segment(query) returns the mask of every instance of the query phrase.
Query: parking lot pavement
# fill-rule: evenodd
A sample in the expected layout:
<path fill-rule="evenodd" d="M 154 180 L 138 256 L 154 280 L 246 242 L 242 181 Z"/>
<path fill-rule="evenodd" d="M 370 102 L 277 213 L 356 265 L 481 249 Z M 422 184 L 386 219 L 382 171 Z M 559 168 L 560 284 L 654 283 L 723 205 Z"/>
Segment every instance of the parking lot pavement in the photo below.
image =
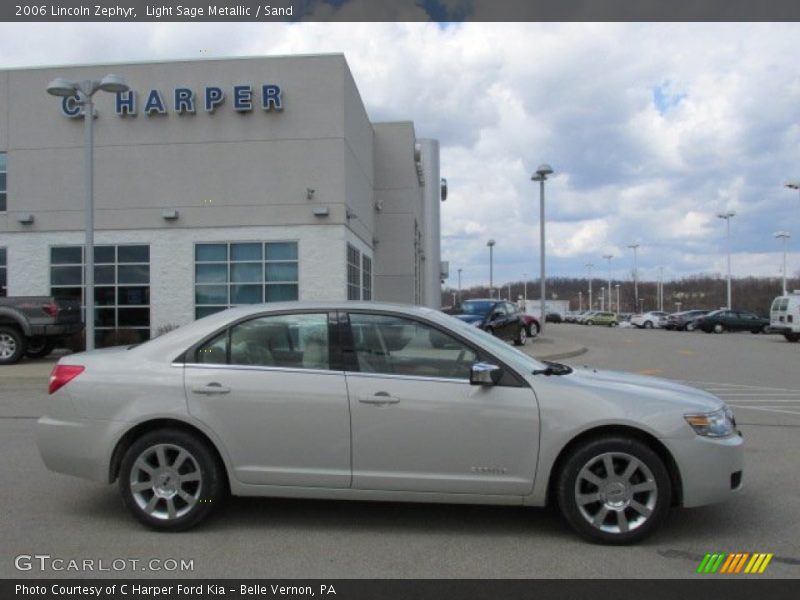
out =
<path fill-rule="evenodd" d="M 749 409 L 775 408 L 793 402 L 794 370 L 800 345 L 789 345 L 769 336 L 684 334 L 658 331 L 615 330 L 556 324 L 546 333 L 559 343 L 589 347 L 589 351 L 565 363 L 652 373 L 697 384 L 741 405 L 735 408 L 746 442 L 745 488 L 731 501 L 723 505 L 672 512 L 663 528 L 636 547 L 603 547 L 580 541 L 551 509 L 504 507 L 255 499 L 233 499 L 198 529 L 180 534 L 157 534 L 141 527 L 124 510 L 116 487 L 85 481 L 48 472 L 41 463 L 33 438 L 34 421 L 46 402 L 46 375 L 31 377 L 0 376 L 0 480 L 5 481 L 0 532 L 0 577 L 93 577 L 97 576 L 186 577 L 186 572 L 141 571 L 144 562 L 154 559 L 194 560 L 191 577 L 418 578 L 600 578 L 611 577 L 692 578 L 706 552 L 771 552 L 776 554 L 762 578 L 797 578 L 800 574 L 800 496 L 796 492 L 800 439 L 793 415 Z M 13 557 L 25 553 L 69 559 L 139 560 L 138 566 L 110 572 L 16 571 Z M 766 397 L 769 387 L 782 396 Z"/>

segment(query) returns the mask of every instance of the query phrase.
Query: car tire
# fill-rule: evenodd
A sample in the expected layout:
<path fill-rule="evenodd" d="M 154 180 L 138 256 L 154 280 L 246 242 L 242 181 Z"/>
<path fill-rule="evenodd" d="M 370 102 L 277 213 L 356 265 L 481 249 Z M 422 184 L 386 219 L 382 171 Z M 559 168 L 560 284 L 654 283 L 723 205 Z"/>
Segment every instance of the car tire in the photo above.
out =
<path fill-rule="evenodd" d="M 788 334 L 784 334 L 784 336 L 787 341 L 791 343 L 795 343 L 799 341 L 800 341 L 800 334 L 796 333 L 786 333 Z"/>
<path fill-rule="evenodd" d="M 614 321 L 610 322 L 612 323 L 609 323 L 609 327 L 613 328 L 618 326 L 619 325 L 618 322 Z"/>
<path fill-rule="evenodd" d="M 617 545 L 634 543 L 643 539 L 658 527 L 667 515 L 671 501 L 671 480 L 666 467 L 660 457 L 648 446 L 640 441 L 623 437 L 606 437 L 591 440 L 577 447 L 567 456 L 558 475 L 556 491 L 558 504 L 564 518 L 579 535 L 592 542 Z"/>
<path fill-rule="evenodd" d="M 653 324 L 650 320 L 644 322 L 643 327 L 646 329 L 651 329 L 653 328 Z"/>
<path fill-rule="evenodd" d="M 55 346 L 55 343 L 52 339 L 41 336 L 42 337 L 35 337 L 29 340 L 28 340 L 25 352 L 26 356 L 30 358 L 42 358 L 48 356 L 53 350 Z"/>
<path fill-rule="evenodd" d="M 593 326 L 594 324 L 594 322 L 590 320 L 586 321 L 585 324 L 589 326 Z"/>
<path fill-rule="evenodd" d="M 17 363 L 25 354 L 26 346 L 26 341 L 18 329 L 12 326 L 0 326 L 0 365 L 8 365 Z"/>
<path fill-rule="evenodd" d="M 528 337 L 530 338 L 534 338 L 538 336 L 540 332 L 540 328 L 539 327 L 536 323 L 532 323 L 530 326 L 528 333 Z"/>
<path fill-rule="evenodd" d="M 177 429 L 163 429 L 147 433 L 132 443 L 125 453 L 121 463 L 119 485 L 123 501 L 136 519 L 154 529 L 162 531 L 182 531 L 195 526 L 209 515 L 221 502 L 225 495 L 226 485 L 224 470 L 218 459 L 208 445 L 193 434 Z"/>
<path fill-rule="evenodd" d="M 514 344 L 518 346 L 524 346 L 527 340 L 527 335 L 526 328 L 523 326 L 518 329 L 517 335 L 514 339 Z"/>
<path fill-rule="evenodd" d="M 721 323 L 717 323 L 713 325 L 712 330 L 715 333 L 719 334 L 724 333 L 725 329 L 725 328 Z"/>
<path fill-rule="evenodd" d="M 690 322 L 691 323 L 687 323 L 685 327 L 685 330 L 689 332 L 695 331 L 696 327 L 696 325 L 695 324 Z"/>
<path fill-rule="evenodd" d="M 770 329 L 770 326 L 768 325 L 763 325 L 759 331 L 759 333 L 764 334 L 768 334 Z"/>

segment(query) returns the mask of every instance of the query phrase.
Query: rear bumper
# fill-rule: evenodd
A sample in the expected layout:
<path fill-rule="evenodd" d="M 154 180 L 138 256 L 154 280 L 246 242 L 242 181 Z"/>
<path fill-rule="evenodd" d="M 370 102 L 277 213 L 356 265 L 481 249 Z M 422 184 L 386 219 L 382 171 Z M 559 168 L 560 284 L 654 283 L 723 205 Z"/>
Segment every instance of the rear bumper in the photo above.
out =
<path fill-rule="evenodd" d="M 676 461 L 681 477 L 684 507 L 695 507 L 722 502 L 732 497 L 742 488 L 744 459 L 743 439 L 739 434 L 719 439 L 696 436 L 692 438 L 664 440 Z"/>
<path fill-rule="evenodd" d="M 36 442 L 42 459 L 49 470 L 105 483 L 109 483 L 109 461 L 111 444 L 115 438 L 117 428 L 123 427 L 124 423 L 109 421 L 94 421 L 79 419 L 64 420 L 45 416 L 37 420 L 36 433 Z"/>
<path fill-rule="evenodd" d="M 68 323 L 41 325 L 31 325 L 31 335 L 35 336 L 56 337 L 65 337 L 79 332 L 84 329 L 84 325 L 81 321 L 76 323 Z"/>

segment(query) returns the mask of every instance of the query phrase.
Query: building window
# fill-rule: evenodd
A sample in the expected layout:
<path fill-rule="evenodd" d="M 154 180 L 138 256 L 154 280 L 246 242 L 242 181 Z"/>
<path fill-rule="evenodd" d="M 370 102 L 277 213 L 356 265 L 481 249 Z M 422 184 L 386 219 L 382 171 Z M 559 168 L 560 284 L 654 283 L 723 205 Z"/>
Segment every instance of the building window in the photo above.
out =
<path fill-rule="evenodd" d="M 363 300 L 372 300 L 372 259 L 363 254 L 362 263 L 363 284 L 362 288 L 363 292 L 362 297 Z"/>
<path fill-rule="evenodd" d="M 95 290 L 95 342 L 98 347 L 113 344 L 111 331 L 115 329 L 134 330 L 141 342 L 150 338 L 150 264 L 149 245 L 108 245 L 95 247 L 94 268 Z M 51 252 L 50 294 L 55 297 L 75 299 L 84 304 L 84 246 L 53 246 Z"/>
<path fill-rule="evenodd" d="M 347 296 L 348 300 L 360 300 L 362 283 L 361 276 L 361 255 L 358 249 L 348 243 L 347 248 Z"/>
<path fill-rule="evenodd" d="M 0 297 L 4 297 L 7 296 L 7 252 L 6 248 L 0 248 Z"/>
<path fill-rule="evenodd" d="M 5 212 L 7 209 L 7 153 L 0 153 L 0 212 Z"/>
<path fill-rule="evenodd" d="M 200 318 L 237 305 L 297 300 L 299 296 L 298 242 L 250 242 L 236 243 L 222 242 L 195 244 L 195 317 Z"/>

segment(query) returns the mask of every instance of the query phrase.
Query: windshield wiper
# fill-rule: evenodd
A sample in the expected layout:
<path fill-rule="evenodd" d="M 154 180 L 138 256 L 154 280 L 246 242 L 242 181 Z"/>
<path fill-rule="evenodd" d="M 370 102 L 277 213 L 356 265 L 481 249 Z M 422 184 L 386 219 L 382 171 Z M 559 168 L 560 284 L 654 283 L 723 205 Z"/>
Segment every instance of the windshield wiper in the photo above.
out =
<path fill-rule="evenodd" d="M 550 375 L 560 376 L 569 374 L 573 372 L 572 368 L 564 364 L 548 361 L 541 361 L 546 365 L 547 365 L 545 369 L 537 369 L 532 372 L 533 375 L 541 375 L 552 376 Z"/>

